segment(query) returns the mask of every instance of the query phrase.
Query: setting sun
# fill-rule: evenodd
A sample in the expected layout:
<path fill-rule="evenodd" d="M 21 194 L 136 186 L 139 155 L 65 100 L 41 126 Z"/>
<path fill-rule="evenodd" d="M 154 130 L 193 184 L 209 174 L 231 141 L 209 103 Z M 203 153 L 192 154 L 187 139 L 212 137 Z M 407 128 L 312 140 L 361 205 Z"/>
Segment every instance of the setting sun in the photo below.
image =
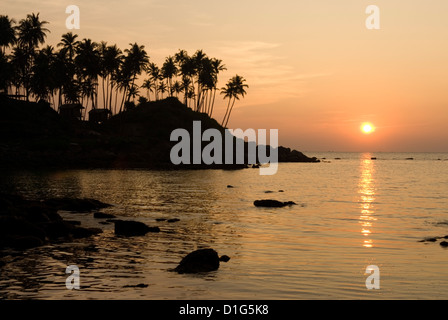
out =
<path fill-rule="evenodd" d="M 361 127 L 362 132 L 365 134 L 369 134 L 375 131 L 375 127 L 370 123 L 363 123 Z"/>

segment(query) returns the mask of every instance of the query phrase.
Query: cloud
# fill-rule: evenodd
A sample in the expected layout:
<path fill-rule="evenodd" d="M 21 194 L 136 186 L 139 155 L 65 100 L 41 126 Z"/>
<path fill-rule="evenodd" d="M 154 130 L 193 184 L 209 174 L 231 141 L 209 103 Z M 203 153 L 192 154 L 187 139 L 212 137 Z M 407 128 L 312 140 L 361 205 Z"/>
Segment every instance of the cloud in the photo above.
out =
<path fill-rule="evenodd" d="M 296 98 L 302 96 L 308 91 L 307 84 L 310 79 L 329 76 L 330 73 L 319 72 L 306 74 L 300 72 L 293 66 L 287 62 L 288 58 L 283 54 L 284 46 L 279 43 L 275 43 L 259 41 L 240 41 L 232 42 L 228 41 L 217 44 L 217 50 L 232 70 L 238 70 L 238 73 L 246 78 L 249 85 L 250 94 L 246 100 L 248 105 L 263 103 L 274 103 L 283 99 L 290 98 Z M 258 97 L 257 102 L 249 97 L 252 95 Z"/>

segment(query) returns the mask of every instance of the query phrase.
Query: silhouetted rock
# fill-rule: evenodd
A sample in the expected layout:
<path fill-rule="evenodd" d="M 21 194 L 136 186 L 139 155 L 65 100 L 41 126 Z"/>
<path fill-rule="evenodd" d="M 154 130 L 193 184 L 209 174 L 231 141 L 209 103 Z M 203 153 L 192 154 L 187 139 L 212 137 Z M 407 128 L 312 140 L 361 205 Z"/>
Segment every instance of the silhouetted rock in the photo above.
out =
<path fill-rule="evenodd" d="M 150 227 L 143 223 L 142 222 L 134 221 L 114 220 L 115 226 L 115 234 L 117 235 L 130 236 L 139 236 L 144 235 L 149 232 L 160 232 L 160 229 L 157 227 Z"/>
<path fill-rule="evenodd" d="M 75 238 L 87 237 L 102 231 L 100 229 L 95 229 L 78 227 L 79 222 L 75 221 L 65 221 L 57 212 L 59 206 L 52 202 L 26 200 L 19 196 L 0 194 L 0 250 L 7 247 L 22 250 L 38 246 L 56 240 L 70 240 Z"/>
<path fill-rule="evenodd" d="M 257 207 L 283 207 L 292 205 L 296 205 L 296 203 L 291 201 L 285 202 L 278 201 L 276 200 L 266 199 L 264 200 L 258 200 L 254 201 L 254 205 Z"/>
<path fill-rule="evenodd" d="M 309 157 L 302 153 L 302 152 L 281 146 L 277 147 L 278 153 L 278 162 L 305 162 L 318 163 L 321 161 L 315 157 Z"/>
<path fill-rule="evenodd" d="M 180 219 L 176 218 L 172 218 L 174 219 L 168 219 L 167 222 L 172 223 L 180 221 Z"/>
<path fill-rule="evenodd" d="M 224 255 L 220 257 L 219 260 L 223 262 L 228 262 L 230 259 L 230 257 L 226 255 Z"/>
<path fill-rule="evenodd" d="M 446 241 L 442 241 L 441 243 L 440 241 L 440 246 L 444 247 L 448 247 L 448 242 Z"/>
<path fill-rule="evenodd" d="M 227 185 L 227 188 L 233 188 L 235 187 L 231 185 Z"/>
<path fill-rule="evenodd" d="M 111 218 L 115 218 L 115 215 L 101 212 L 94 212 L 93 217 L 97 219 L 104 219 Z"/>
<path fill-rule="evenodd" d="M 215 250 L 211 249 L 200 249 L 190 253 L 182 259 L 178 266 L 173 270 L 181 274 L 184 273 L 196 273 L 213 271 L 218 269 L 220 265 L 220 262 L 218 254 Z"/>
<path fill-rule="evenodd" d="M 421 242 L 435 242 L 440 238 L 438 237 L 428 237 L 424 238 L 425 239 L 418 241 Z"/>
<path fill-rule="evenodd" d="M 141 283 L 140 284 L 134 285 L 126 285 L 122 287 L 124 288 L 146 288 L 150 285 Z"/>

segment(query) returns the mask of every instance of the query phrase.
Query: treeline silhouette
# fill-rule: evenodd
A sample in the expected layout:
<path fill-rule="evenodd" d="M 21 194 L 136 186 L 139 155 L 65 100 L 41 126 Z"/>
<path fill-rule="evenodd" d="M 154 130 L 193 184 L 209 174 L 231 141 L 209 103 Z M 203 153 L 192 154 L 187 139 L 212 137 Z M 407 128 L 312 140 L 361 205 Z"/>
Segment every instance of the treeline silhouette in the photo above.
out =
<path fill-rule="evenodd" d="M 217 90 L 228 100 L 226 112 L 220 125 L 227 126 L 236 101 L 245 96 L 248 86 L 245 79 L 238 75 L 231 78 L 223 88 L 218 88 L 218 74 L 226 68 L 221 60 L 208 57 L 202 50 L 198 50 L 191 56 L 184 50 L 180 50 L 172 56 L 167 57 L 161 67 L 152 62 L 144 46 L 133 43 L 123 51 L 115 45 L 109 45 L 103 41 L 98 43 L 88 39 L 79 40 L 78 35 L 71 32 L 65 33 L 56 47 L 49 45 L 41 48 L 49 31 L 45 26 L 49 23 L 40 19 L 38 14 L 33 13 L 18 22 L 4 15 L 0 15 L 0 93 L 18 99 L 50 102 L 56 111 L 64 104 L 80 104 L 86 107 L 83 117 L 85 119 L 87 108 L 98 109 L 100 104 L 112 114 L 116 114 L 134 106 L 136 99 L 139 103 L 171 97 L 176 97 L 193 110 L 206 113 L 212 118 Z M 141 75 L 146 76 L 141 87 L 136 82 Z"/>

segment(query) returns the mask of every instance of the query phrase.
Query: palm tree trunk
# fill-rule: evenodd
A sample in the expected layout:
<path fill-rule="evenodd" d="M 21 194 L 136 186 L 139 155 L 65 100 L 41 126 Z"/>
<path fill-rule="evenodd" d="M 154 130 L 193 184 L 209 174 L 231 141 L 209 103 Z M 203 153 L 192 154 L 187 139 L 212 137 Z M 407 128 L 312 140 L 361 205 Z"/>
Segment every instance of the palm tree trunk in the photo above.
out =
<path fill-rule="evenodd" d="M 212 117 L 214 106 L 216 93 L 217 89 L 216 88 L 214 89 L 213 98 L 211 102 L 211 106 L 210 117 Z"/>
<path fill-rule="evenodd" d="M 225 126 L 226 128 L 227 126 L 228 122 L 230 118 L 231 112 L 235 103 L 236 99 L 236 97 L 234 97 L 232 105 L 228 114 L 227 119 Z"/>
<path fill-rule="evenodd" d="M 226 119 L 226 117 L 228 113 L 231 100 L 231 98 L 229 98 L 229 101 L 227 107 L 226 112 L 224 116 L 223 120 L 221 124 L 221 126 L 224 126 L 224 123 Z"/>

